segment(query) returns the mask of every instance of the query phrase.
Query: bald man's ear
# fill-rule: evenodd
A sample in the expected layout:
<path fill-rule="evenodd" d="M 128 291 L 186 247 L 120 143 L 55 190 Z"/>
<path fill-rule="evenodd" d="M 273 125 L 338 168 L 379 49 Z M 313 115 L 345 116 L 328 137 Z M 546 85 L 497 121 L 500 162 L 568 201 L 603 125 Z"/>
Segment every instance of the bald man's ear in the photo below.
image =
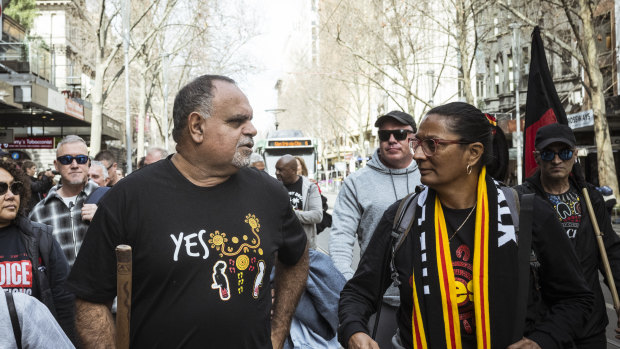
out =
<path fill-rule="evenodd" d="M 188 126 L 189 135 L 193 142 L 199 144 L 204 141 L 205 128 L 206 124 L 205 126 L 206 119 L 196 112 L 192 112 L 188 117 Z"/>

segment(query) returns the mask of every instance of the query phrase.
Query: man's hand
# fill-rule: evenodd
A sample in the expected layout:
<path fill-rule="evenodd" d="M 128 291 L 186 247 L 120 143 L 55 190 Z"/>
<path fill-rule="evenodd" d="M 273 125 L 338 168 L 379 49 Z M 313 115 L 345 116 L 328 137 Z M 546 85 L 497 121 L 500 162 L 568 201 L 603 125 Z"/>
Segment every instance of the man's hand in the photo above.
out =
<path fill-rule="evenodd" d="M 91 221 L 95 214 L 97 209 L 97 205 L 95 204 L 84 204 L 81 211 L 82 219 L 86 221 Z"/>
<path fill-rule="evenodd" d="M 541 349 L 541 347 L 535 342 L 529 339 L 524 337 L 519 341 L 509 346 L 507 349 Z"/>
<path fill-rule="evenodd" d="M 351 336 L 348 342 L 348 349 L 379 349 L 378 343 L 373 340 L 368 334 L 361 332 L 357 332 Z"/>

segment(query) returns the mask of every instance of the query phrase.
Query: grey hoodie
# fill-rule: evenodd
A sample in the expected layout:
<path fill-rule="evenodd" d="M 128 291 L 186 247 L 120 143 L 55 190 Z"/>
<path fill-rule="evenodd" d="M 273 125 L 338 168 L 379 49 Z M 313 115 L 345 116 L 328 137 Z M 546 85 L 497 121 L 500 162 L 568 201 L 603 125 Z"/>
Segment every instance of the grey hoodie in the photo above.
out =
<path fill-rule="evenodd" d="M 385 166 L 379 159 L 379 150 L 376 150 L 367 166 L 355 172 L 345 179 L 337 198 L 333 212 L 333 220 L 330 235 L 329 245 L 330 255 L 337 269 L 349 280 L 354 274 L 351 264 L 353 255 L 353 247 L 356 235 L 360 246 L 360 253 L 363 254 L 385 210 L 392 204 L 415 190 L 415 186 L 420 185 L 420 175 L 414 160 L 406 169 L 391 169 Z M 391 286 L 386 292 L 384 299 L 388 304 L 396 306 L 399 304 L 397 289 Z"/>

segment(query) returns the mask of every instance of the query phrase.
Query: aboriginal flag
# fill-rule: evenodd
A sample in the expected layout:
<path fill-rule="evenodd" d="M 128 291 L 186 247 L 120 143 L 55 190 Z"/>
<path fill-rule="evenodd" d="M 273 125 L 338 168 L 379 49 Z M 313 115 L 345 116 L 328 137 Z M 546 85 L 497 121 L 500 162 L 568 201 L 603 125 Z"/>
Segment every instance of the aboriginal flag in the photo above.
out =
<path fill-rule="evenodd" d="M 537 167 L 533 153 L 536 133 L 539 128 L 548 124 L 554 123 L 569 124 L 566 115 L 556 90 L 549 70 L 542 39 L 540 35 L 540 29 L 537 25 L 532 32 L 531 57 L 527 93 L 525 123 L 523 137 L 524 151 L 524 178 L 530 177 L 535 171 Z"/>

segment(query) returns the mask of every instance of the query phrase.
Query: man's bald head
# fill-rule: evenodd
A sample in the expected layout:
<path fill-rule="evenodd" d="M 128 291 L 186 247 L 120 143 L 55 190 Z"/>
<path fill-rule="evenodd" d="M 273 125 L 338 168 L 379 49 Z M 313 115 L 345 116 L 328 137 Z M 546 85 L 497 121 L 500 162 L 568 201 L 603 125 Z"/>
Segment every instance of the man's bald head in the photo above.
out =
<path fill-rule="evenodd" d="M 291 184 L 296 182 L 300 178 L 297 174 L 297 164 L 296 159 L 292 155 L 286 154 L 279 159 L 276 164 L 276 177 L 285 184 Z"/>

